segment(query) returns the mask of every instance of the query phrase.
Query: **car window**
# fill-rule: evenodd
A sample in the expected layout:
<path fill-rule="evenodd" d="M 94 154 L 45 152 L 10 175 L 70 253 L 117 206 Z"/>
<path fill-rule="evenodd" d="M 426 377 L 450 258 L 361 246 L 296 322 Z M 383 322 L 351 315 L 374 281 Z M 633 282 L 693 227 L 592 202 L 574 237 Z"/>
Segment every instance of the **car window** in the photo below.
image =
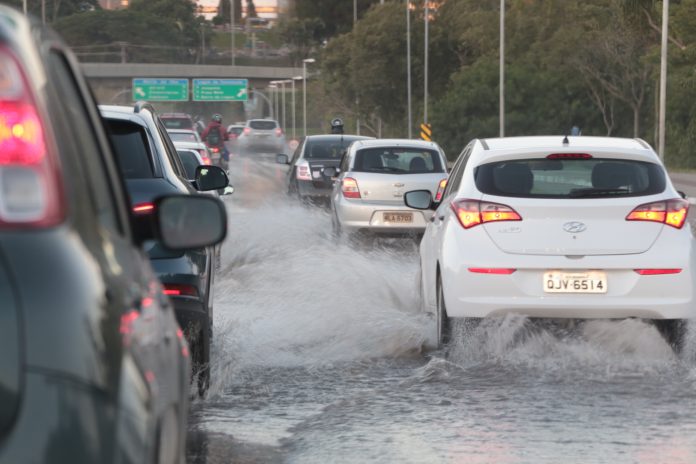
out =
<path fill-rule="evenodd" d="M 278 124 L 274 121 L 266 121 L 260 120 L 258 121 L 250 121 L 249 123 L 249 127 L 256 130 L 272 130 L 276 128 Z"/>
<path fill-rule="evenodd" d="M 185 170 L 188 179 L 195 179 L 196 169 L 200 164 L 198 159 L 195 154 L 195 153 L 189 150 L 178 150 L 177 152 Z"/>
<path fill-rule="evenodd" d="M 244 128 L 242 127 L 233 127 L 228 130 L 229 135 L 230 134 L 238 135 L 241 134 Z"/>
<path fill-rule="evenodd" d="M 310 140 L 307 142 L 303 157 L 310 159 L 332 159 L 336 160 L 340 159 L 342 155 L 351 141 L 349 140 L 331 139 L 329 140 Z"/>
<path fill-rule="evenodd" d="M 297 147 L 292 156 L 292 158 L 290 162 L 291 165 L 295 163 L 300 156 L 300 155 L 303 151 L 304 147 L 306 143 L 306 139 L 300 143 Z"/>
<path fill-rule="evenodd" d="M 181 141 L 186 142 L 196 142 L 199 140 L 193 132 L 189 133 L 181 132 L 168 132 L 170 138 L 173 142 L 177 142 Z"/>
<path fill-rule="evenodd" d="M 193 129 L 193 124 L 191 120 L 187 118 L 171 118 L 162 118 L 162 122 L 167 129 Z"/>
<path fill-rule="evenodd" d="M 451 192 L 457 192 L 461 184 L 464 172 L 472 151 L 473 144 L 467 145 L 458 158 L 451 172 L 445 189 L 442 197 L 443 199 L 450 195 Z"/>
<path fill-rule="evenodd" d="M 78 158 L 87 174 L 86 179 L 90 189 L 92 201 L 101 224 L 114 232 L 123 233 L 124 228 L 113 205 L 117 203 L 111 185 L 109 181 L 110 177 L 103 164 L 101 147 L 95 138 L 96 129 L 92 124 L 83 98 L 65 57 L 59 51 L 52 51 L 49 57 L 49 71 L 52 76 L 53 83 L 63 97 L 61 101 L 63 109 L 68 113 L 64 115 L 70 122 L 69 127 L 72 132 L 71 137 L 80 143 L 74 143 L 74 149 L 79 152 Z"/>
<path fill-rule="evenodd" d="M 359 150 L 356 154 L 353 170 L 357 172 L 374 172 L 398 174 L 437 173 L 444 172 L 439 153 L 434 150 L 411 147 L 379 147 Z"/>
<path fill-rule="evenodd" d="M 501 196 L 541 198 L 604 198 L 609 197 L 650 195 L 663 192 L 666 186 L 665 172 L 659 165 L 647 162 L 621 159 L 598 158 L 586 159 L 557 159 L 535 158 L 502 161 L 480 165 L 475 170 L 476 187 L 483 193 Z"/>
<path fill-rule="evenodd" d="M 105 120 L 109 135 L 113 145 L 121 173 L 125 179 L 141 179 L 154 177 L 153 162 L 145 128 L 138 124 L 133 122 L 106 118 Z"/>

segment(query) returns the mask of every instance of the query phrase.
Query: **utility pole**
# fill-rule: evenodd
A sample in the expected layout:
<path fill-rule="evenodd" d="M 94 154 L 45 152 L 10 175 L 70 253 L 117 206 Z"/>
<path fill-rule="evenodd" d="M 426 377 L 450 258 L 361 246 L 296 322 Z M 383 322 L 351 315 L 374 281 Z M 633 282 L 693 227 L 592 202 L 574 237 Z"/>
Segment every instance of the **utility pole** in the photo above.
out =
<path fill-rule="evenodd" d="M 411 89 L 411 44 L 410 21 L 410 0 L 407 0 L 406 3 L 407 25 L 407 90 L 408 124 L 408 139 L 412 138 L 412 112 Z"/>
<path fill-rule="evenodd" d="M 230 0 L 230 12 L 231 18 L 230 22 L 231 46 L 231 65 L 234 66 L 235 64 L 235 15 L 234 0 Z"/>
<path fill-rule="evenodd" d="M 505 137 L 505 104 L 504 81 L 504 74 L 505 68 L 504 57 L 505 51 L 504 47 L 505 43 L 505 0 L 500 0 L 500 40 L 499 85 L 499 137 Z"/>
<path fill-rule="evenodd" d="M 667 76 L 668 32 L 669 6 L 669 0 L 663 0 L 661 50 L 660 85 L 659 129 L 658 153 L 661 160 L 664 161 L 665 155 L 665 135 L 666 113 L 666 98 Z"/>
<path fill-rule="evenodd" d="M 303 134 L 306 138 L 307 134 L 307 86 L 306 84 L 307 80 L 307 64 L 315 63 L 315 59 L 311 58 L 303 59 L 303 122 L 304 130 Z"/>
<path fill-rule="evenodd" d="M 45 25 L 46 23 L 46 9 L 45 0 L 41 0 L 41 6 L 42 24 Z"/>
<path fill-rule="evenodd" d="M 23 11 L 24 15 L 27 15 L 27 0 L 23 0 Z"/>
<path fill-rule="evenodd" d="M 356 134 L 360 136 L 360 125 L 361 127 L 360 121 L 359 98 L 357 95 L 357 91 L 356 93 L 356 114 L 357 112 L 356 121 Z M 353 9 L 353 29 L 354 29 L 357 22 L 357 0 L 354 0 L 353 3 L 354 8 Z"/>
<path fill-rule="evenodd" d="M 424 57 L 424 117 L 423 122 L 427 124 L 428 122 L 428 82 L 429 66 L 428 62 L 429 56 L 429 0 L 424 0 L 425 6 L 424 13 L 425 11 L 425 34 Z"/>

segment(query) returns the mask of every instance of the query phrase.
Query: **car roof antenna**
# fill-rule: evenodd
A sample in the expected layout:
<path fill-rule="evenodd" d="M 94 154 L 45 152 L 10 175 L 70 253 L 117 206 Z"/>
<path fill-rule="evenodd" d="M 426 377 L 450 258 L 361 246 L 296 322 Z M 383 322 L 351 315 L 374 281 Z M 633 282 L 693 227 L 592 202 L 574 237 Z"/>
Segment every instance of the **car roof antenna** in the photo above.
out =
<path fill-rule="evenodd" d="M 562 143 L 564 146 L 568 146 L 569 144 L 568 136 L 566 135 L 565 135 L 563 140 Z"/>

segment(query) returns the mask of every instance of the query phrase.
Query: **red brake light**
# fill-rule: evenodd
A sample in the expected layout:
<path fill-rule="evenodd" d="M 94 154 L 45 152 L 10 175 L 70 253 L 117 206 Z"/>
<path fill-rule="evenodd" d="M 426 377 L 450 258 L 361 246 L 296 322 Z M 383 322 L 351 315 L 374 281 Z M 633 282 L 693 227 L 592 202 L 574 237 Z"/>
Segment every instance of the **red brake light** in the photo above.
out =
<path fill-rule="evenodd" d="M 214 153 L 219 153 L 220 150 L 219 147 L 212 147 L 211 150 Z"/>
<path fill-rule="evenodd" d="M 276 128 L 275 132 L 277 137 L 278 135 L 279 137 L 283 135 L 283 132 L 281 128 Z"/>
<path fill-rule="evenodd" d="M 155 207 L 153 203 L 144 203 L 136 204 L 132 209 L 133 213 L 137 215 L 142 215 L 149 214 L 153 211 Z"/>
<path fill-rule="evenodd" d="M 455 213 L 461 225 L 466 229 L 470 228 L 483 223 L 502 221 L 522 221 L 521 217 L 515 210 L 508 206 L 495 203 L 464 199 L 451 202 L 451 208 Z"/>
<path fill-rule="evenodd" d="M 681 273 L 682 269 L 676 268 L 671 269 L 634 269 L 634 271 L 640 275 L 657 275 L 676 274 Z"/>
<path fill-rule="evenodd" d="M 29 90 L 26 79 L 20 64 L 8 50 L 0 47 L 0 227 L 48 227 L 61 223 L 65 216 L 65 204 L 58 166 L 48 147 L 42 121 Z"/>
<path fill-rule="evenodd" d="M 439 182 L 439 183 L 437 192 L 435 198 L 435 202 L 438 202 L 442 200 L 442 196 L 446 187 L 448 179 L 447 178 L 443 179 Z"/>
<path fill-rule="evenodd" d="M 245 127 L 243 130 L 243 134 L 246 135 L 250 134 L 251 133 L 251 129 L 249 127 Z"/>
<path fill-rule="evenodd" d="M 212 164 L 211 159 L 206 156 L 201 158 L 203 159 L 202 160 L 205 165 L 210 165 Z"/>
<path fill-rule="evenodd" d="M 473 273 L 493 274 L 500 275 L 508 275 L 513 273 L 517 270 L 513 268 L 468 268 L 469 271 Z"/>
<path fill-rule="evenodd" d="M 165 283 L 163 293 L 170 296 L 183 296 L 198 297 L 198 291 L 194 286 L 185 284 L 173 284 Z"/>
<path fill-rule="evenodd" d="M 681 199 L 671 199 L 673 200 L 661 201 L 640 205 L 630 212 L 626 218 L 627 221 L 644 221 L 662 223 L 678 229 L 682 228 L 686 220 L 688 213 L 689 205 L 688 201 Z"/>
<path fill-rule="evenodd" d="M 590 154 L 584 153 L 554 153 L 556 154 L 551 154 L 546 157 L 548 159 L 590 159 L 594 157 Z"/>
<path fill-rule="evenodd" d="M 359 199 L 361 196 L 357 181 L 353 178 L 347 177 L 342 180 L 341 190 L 342 188 L 342 193 L 345 198 Z"/>

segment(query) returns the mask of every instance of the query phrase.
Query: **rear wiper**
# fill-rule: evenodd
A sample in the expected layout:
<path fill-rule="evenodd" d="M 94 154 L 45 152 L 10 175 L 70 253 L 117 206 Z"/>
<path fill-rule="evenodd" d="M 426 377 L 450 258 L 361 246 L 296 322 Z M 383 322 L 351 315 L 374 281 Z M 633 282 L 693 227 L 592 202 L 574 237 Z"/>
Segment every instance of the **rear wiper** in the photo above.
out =
<path fill-rule="evenodd" d="M 579 189 L 574 189 L 569 192 L 569 197 L 573 198 L 588 197 L 606 195 L 611 195 L 629 193 L 629 188 L 607 188 L 603 189 L 597 188 L 581 188 Z"/>

